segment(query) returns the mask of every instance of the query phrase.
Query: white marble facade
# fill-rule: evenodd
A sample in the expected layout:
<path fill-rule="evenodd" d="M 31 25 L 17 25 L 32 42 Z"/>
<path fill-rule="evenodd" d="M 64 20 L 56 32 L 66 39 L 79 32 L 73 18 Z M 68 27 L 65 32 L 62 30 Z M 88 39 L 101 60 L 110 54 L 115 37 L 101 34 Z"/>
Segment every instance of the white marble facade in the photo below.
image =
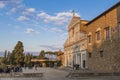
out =
<path fill-rule="evenodd" d="M 64 45 L 64 52 L 65 62 L 64 66 L 68 66 L 73 67 L 74 64 L 80 64 L 78 65 L 82 68 L 87 68 L 86 61 L 87 63 L 86 54 L 87 51 L 86 50 L 87 46 L 86 33 L 81 31 L 81 24 L 82 20 L 79 19 L 81 18 L 74 16 L 72 17 L 74 18 L 72 18 L 70 23 L 68 27 L 68 36 L 66 41 Z"/>

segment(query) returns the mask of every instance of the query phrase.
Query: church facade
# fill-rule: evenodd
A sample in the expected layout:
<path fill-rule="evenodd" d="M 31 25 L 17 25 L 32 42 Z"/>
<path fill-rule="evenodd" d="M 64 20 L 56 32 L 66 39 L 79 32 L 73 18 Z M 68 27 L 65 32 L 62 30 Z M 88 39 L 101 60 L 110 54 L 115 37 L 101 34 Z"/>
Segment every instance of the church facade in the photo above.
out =
<path fill-rule="evenodd" d="M 86 63 L 87 61 L 86 56 L 87 58 L 86 54 L 87 56 L 86 52 L 87 52 L 86 50 L 87 46 L 87 42 L 86 37 L 87 39 L 86 32 L 80 28 L 84 26 L 83 25 L 87 23 L 89 21 L 81 20 L 80 17 L 75 17 L 77 16 L 73 15 L 73 18 L 72 18 L 70 23 L 68 27 L 68 36 L 66 41 L 64 45 L 64 52 L 65 62 L 65 66 L 69 66 L 73 67 L 73 65 L 78 64 L 81 68 L 85 68 L 87 67 Z"/>

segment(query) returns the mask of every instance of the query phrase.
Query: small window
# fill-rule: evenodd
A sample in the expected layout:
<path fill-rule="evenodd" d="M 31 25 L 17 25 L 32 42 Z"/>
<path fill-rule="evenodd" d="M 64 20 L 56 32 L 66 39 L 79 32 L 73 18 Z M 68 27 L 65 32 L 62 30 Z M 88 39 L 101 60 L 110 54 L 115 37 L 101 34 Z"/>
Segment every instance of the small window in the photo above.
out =
<path fill-rule="evenodd" d="M 74 36 L 74 28 L 72 28 L 72 36 Z"/>
<path fill-rule="evenodd" d="M 89 54 L 89 58 L 93 57 L 92 56 L 92 54 L 91 53 L 87 53 Z"/>
<path fill-rule="evenodd" d="M 92 36 L 90 34 L 88 37 L 88 43 L 91 43 L 92 41 Z"/>
<path fill-rule="evenodd" d="M 96 34 L 96 39 L 99 40 L 100 40 L 101 35 L 100 37 L 100 31 L 97 31 Z"/>
<path fill-rule="evenodd" d="M 119 36 L 120 34 L 120 21 L 118 24 L 119 32 Z"/>
<path fill-rule="evenodd" d="M 108 28 L 105 28 L 105 38 L 106 40 L 110 39 L 110 27 L 106 27 Z"/>
<path fill-rule="evenodd" d="M 100 51 L 100 57 L 103 57 L 103 51 Z"/>

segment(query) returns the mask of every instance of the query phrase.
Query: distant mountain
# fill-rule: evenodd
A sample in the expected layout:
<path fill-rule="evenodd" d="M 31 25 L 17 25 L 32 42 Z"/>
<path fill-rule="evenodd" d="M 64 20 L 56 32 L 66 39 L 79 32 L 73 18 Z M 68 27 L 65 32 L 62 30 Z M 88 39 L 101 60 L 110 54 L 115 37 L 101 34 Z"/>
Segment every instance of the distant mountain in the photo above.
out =
<path fill-rule="evenodd" d="M 25 54 L 29 53 L 35 56 L 38 56 L 39 54 L 39 52 L 24 52 Z"/>
<path fill-rule="evenodd" d="M 3 57 L 4 56 L 4 52 L 0 52 L 0 57 Z"/>
<path fill-rule="evenodd" d="M 35 56 L 38 56 L 39 54 L 39 52 L 29 52 L 31 54 Z M 4 52 L 0 52 L 0 57 L 3 57 L 4 56 Z M 24 52 L 26 55 L 28 52 Z"/>

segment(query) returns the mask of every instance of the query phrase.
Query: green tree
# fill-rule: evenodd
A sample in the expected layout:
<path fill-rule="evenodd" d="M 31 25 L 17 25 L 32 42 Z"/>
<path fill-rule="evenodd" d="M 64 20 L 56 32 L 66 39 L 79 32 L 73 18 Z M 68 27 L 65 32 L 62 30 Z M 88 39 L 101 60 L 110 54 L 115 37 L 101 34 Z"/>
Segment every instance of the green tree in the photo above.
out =
<path fill-rule="evenodd" d="M 27 64 L 27 53 L 24 58 L 24 63 Z"/>
<path fill-rule="evenodd" d="M 1 58 L 3 58 L 3 63 L 6 65 L 10 64 L 8 62 L 8 53 L 10 53 L 6 51 L 8 50 L 5 50 L 4 55 L 5 56 Z"/>
<path fill-rule="evenodd" d="M 15 57 L 14 53 L 10 53 L 9 58 L 9 62 L 10 64 L 15 65 Z"/>
<path fill-rule="evenodd" d="M 4 56 L 2 59 L 2 63 L 6 64 L 7 62 L 7 55 L 6 57 L 7 53 L 7 49 L 6 51 L 5 49 Z"/>
<path fill-rule="evenodd" d="M 20 41 L 19 40 L 15 47 L 13 51 L 12 50 L 12 55 L 13 55 L 15 56 L 10 56 L 15 59 L 15 63 L 18 64 L 20 64 L 24 62 L 24 53 L 23 55 L 24 50 L 23 43 Z"/>
<path fill-rule="evenodd" d="M 7 56 L 7 50 L 5 50 L 4 54 L 4 58 L 8 57 Z"/>
<path fill-rule="evenodd" d="M 45 53 L 44 50 L 42 50 L 39 55 L 39 59 L 44 59 L 45 57 L 44 58 Z"/>
<path fill-rule="evenodd" d="M 33 56 L 31 55 L 33 54 L 27 53 L 25 56 L 24 60 L 25 64 L 29 66 L 30 64 L 31 66 L 31 60 Z"/>
<path fill-rule="evenodd" d="M 7 59 L 7 63 L 9 66 L 10 62 L 10 58 L 11 60 L 10 55 L 11 54 L 8 50 Z"/>

